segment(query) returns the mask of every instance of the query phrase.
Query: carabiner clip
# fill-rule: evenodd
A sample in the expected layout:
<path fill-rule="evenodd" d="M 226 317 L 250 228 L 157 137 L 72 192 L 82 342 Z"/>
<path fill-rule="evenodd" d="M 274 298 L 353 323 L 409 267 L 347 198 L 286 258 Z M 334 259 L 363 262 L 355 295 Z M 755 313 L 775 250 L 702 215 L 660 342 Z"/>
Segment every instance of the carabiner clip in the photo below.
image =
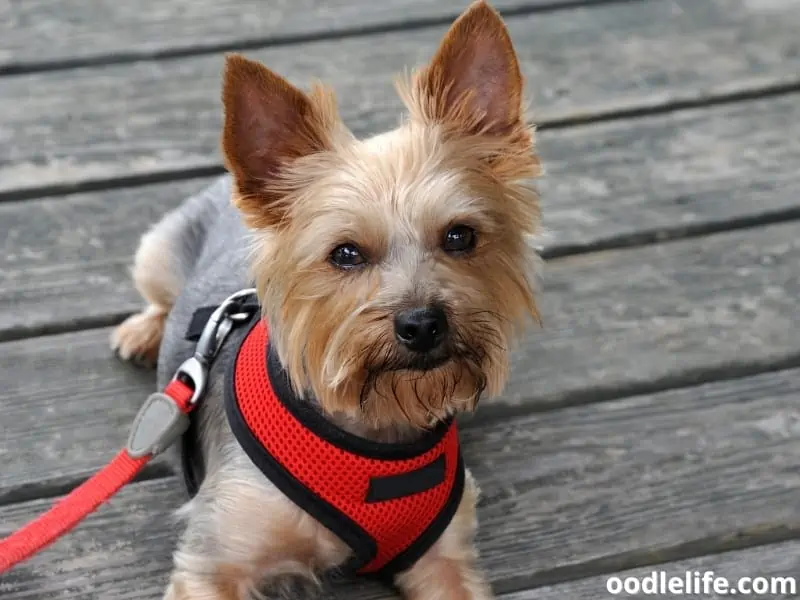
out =
<path fill-rule="evenodd" d="M 242 313 L 242 307 L 238 301 L 242 298 L 255 294 L 256 290 L 252 288 L 246 288 L 231 295 L 216 308 L 209 318 L 201 334 L 196 346 L 194 355 L 188 359 L 177 369 L 173 379 L 180 379 L 192 387 L 193 391 L 189 404 L 194 405 L 205 392 L 210 364 L 217 355 L 223 343 L 233 328 L 235 321 L 240 321 L 251 315 Z"/>

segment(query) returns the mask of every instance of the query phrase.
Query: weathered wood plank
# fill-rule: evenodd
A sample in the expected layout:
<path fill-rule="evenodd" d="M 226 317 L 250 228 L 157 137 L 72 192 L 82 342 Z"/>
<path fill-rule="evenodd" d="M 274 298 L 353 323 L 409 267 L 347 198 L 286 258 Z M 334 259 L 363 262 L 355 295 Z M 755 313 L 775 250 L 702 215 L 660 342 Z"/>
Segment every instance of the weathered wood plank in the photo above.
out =
<path fill-rule="evenodd" d="M 426 0 L 396 0 L 378 3 L 367 0 L 301 0 L 297 1 L 229 0 L 172 0 L 168 2 L 145 0 L 132 5 L 123 5 L 112 0 L 95 1 L 89 6 L 79 0 L 60 1 L 56 11 L 48 0 L 1 0 L 0 5 L 0 74 L 68 64 L 133 59 L 206 51 L 223 48 L 283 43 L 298 39 L 328 38 L 371 30 L 452 19 L 468 4 L 467 0 L 446 0 L 433 3 Z M 575 4 L 575 0 L 495 0 L 491 3 L 500 10 L 514 12 L 545 9 Z M 580 4 L 593 4 L 605 0 L 583 0 Z"/>
<path fill-rule="evenodd" d="M 701 379 L 709 375 L 726 375 L 800 359 L 800 345 L 795 324 L 800 298 L 797 264 L 800 259 L 800 221 L 753 231 L 743 231 L 627 251 L 610 252 L 559 261 L 549 266 L 543 300 L 545 330 L 532 332 L 515 355 L 512 380 L 497 407 L 498 411 L 601 399 L 653 386 Z M 44 452 L 53 459 L 72 451 L 69 476 L 98 464 L 97 447 L 115 448 L 125 437 L 118 424 L 133 418 L 137 379 L 111 357 L 107 345 L 108 329 L 79 332 L 0 344 L 0 412 L 9 442 L 6 459 L 13 466 L 0 484 L 0 493 L 12 493 L 21 486 L 47 485 L 49 464 L 36 458 Z M 94 427 L 73 431 L 80 419 L 87 419 Z M 114 421 L 106 417 L 110 401 L 116 408 Z M 96 445 L 86 452 L 82 449 L 91 437 Z"/>
<path fill-rule="evenodd" d="M 95 331 L 76 335 L 46 336 L 25 342 L 0 346 L 0 405 L 4 413 L 0 423 L 0 462 L 3 466 L 0 476 L 0 504 L 56 493 L 66 489 L 106 461 L 125 443 L 131 422 L 143 400 L 154 386 L 152 372 L 123 367 L 110 353 L 106 331 Z"/>
<path fill-rule="evenodd" d="M 677 235 L 689 229 L 717 228 L 733 222 L 768 220 L 777 213 L 800 212 L 795 190 L 800 186 L 800 147 L 785 131 L 785 124 L 800 121 L 800 103 L 794 95 L 752 102 L 684 111 L 630 121 L 618 121 L 540 133 L 539 142 L 549 175 L 541 183 L 545 226 L 553 235 L 545 241 L 546 252 L 556 254 L 572 249 L 602 246 L 641 237 L 655 239 Z M 106 324 L 140 305 L 131 285 L 128 269 L 138 238 L 158 217 L 188 195 L 203 189 L 208 180 L 196 180 L 14 203 L 0 203 L 0 340 L 35 332 L 64 330 L 79 323 Z M 113 302 L 93 300 L 113 298 Z"/>
<path fill-rule="evenodd" d="M 691 573 L 690 578 L 692 588 L 701 592 L 689 595 L 685 587 L 672 589 L 681 591 L 673 597 L 700 597 L 706 600 L 723 600 L 735 595 L 749 597 L 760 597 L 778 600 L 785 598 L 797 598 L 800 590 L 800 541 L 791 541 L 783 543 L 759 547 L 728 553 L 716 554 L 584 579 L 572 582 L 506 595 L 503 600 L 595 600 L 599 598 L 614 597 L 608 591 L 607 584 L 610 577 L 617 577 L 624 581 L 628 577 L 636 578 L 640 587 L 644 578 L 652 577 L 652 573 L 656 571 L 656 582 L 660 576 L 663 571 L 667 579 L 675 577 L 685 580 L 687 572 Z M 712 571 L 714 576 L 724 578 L 728 590 L 733 589 L 738 593 L 716 593 L 714 587 L 706 588 L 702 581 L 698 584 L 694 579 L 694 574 L 699 573 L 701 578 L 705 571 Z M 646 600 L 654 596 L 648 587 L 642 592 L 630 594 L 622 592 L 619 596 L 636 600 Z M 662 597 L 672 597 L 667 586 L 665 594 L 658 583 L 656 588 Z M 752 578 L 742 583 L 747 587 L 738 588 L 741 578 Z M 766 578 L 766 582 L 752 580 L 756 578 Z M 754 590 L 767 590 L 754 594 Z M 795 580 L 793 584 L 787 578 Z"/>
<path fill-rule="evenodd" d="M 115 600 L 152 600 L 163 597 L 167 573 L 171 565 L 171 552 L 179 529 L 171 516 L 171 511 L 179 506 L 183 497 L 176 478 L 133 484 L 125 489 L 75 530 L 29 561 L 20 565 L 0 578 L 0 594 L 5 599 L 51 598 L 55 600 L 93 600 L 100 597 Z M 0 537 L 10 533 L 13 527 L 47 509 L 52 500 L 37 501 L 0 508 Z"/>
<path fill-rule="evenodd" d="M 628 552 L 639 564 L 673 546 L 689 541 L 782 525 L 800 526 L 800 507 L 795 500 L 800 489 L 800 410 L 796 401 L 800 383 L 799 371 L 787 371 L 511 419 L 468 427 L 463 433 L 465 458 L 483 487 L 479 541 L 483 563 L 498 590 L 546 578 L 548 572 L 572 565 L 579 574 L 582 563 Z M 169 478 L 132 486 L 78 530 L 4 579 L 4 598 L 18 600 L 46 585 L 49 598 L 99 598 L 123 585 L 122 597 L 155 597 L 168 566 L 173 535 L 166 516 L 179 502 L 178 480 Z M 47 506 L 45 500 L 0 507 L 0 536 Z M 125 583 L 136 580 L 138 595 L 129 596 Z M 379 598 L 373 587 L 363 597 Z"/>
<path fill-rule="evenodd" d="M 75 195 L 71 197 L 0 204 L 0 339 L 61 330 L 65 327 L 106 325 L 138 306 L 139 301 L 133 290 L 129 269 L 140 236 L 167 211 L 209 184 L 209 179 L 180 182 Z"/>
<path fill-rule="evenodd" d="M 764 3 L 743 0 L 671 1 L 653 0 L 516 17 L 507 20 L 520 56 L 539 123 L 645 105 L 665 105 L 677 100 L 695 99 L 731 90 L 794 82 L 800 67 L 796 33 L 800 28 L 799 0 Z M 0 197 L 6 198 L 32 191 L 102 180 L 219 165 L 218 144 L 221 109 L 219 103 L 221 55 L 88 68 L 4 78 L 0 105 Z M 441 37 L 443 26 L 425 29 L 254 51 L 249 53 L 302 85 L 315 76 L 336 86 L 345 120 L 359 133 L 373 132 L 396 124 L 399 101 L 389 87 L 395 72 L 427 60 Z"/>
<path fill-rule="evenodd" d="M 662 385 L 705 380 L 710 374 L 732 374 L 786 361 L 800 362 L 795 320 L 800 302 L 800 280 L 797 276 L 797 265 L 800 260 L 800 220 L 786 224 L 740 231 L 636 249 L 591 254 L 555 262 L 546 269 L 543 299 L 544 333 L 529 336 L 513 363 L 517 375 L 506 389 L 505 399 L 508 403 L 577 401 Z"/>

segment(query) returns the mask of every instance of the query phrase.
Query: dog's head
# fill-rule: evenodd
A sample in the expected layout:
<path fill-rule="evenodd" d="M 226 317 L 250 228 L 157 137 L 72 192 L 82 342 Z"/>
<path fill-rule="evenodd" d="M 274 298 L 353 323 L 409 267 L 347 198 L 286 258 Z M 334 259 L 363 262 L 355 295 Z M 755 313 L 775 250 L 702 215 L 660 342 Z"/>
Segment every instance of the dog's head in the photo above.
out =
<path fill-rule="evenodd" d="M 539 225 L 537 196 L 527 183 L 541 172 L 531 133 L 523 115 L 521 74 L 508 33 L 498 14 L 483 1 L 471 6 L 451 27 L 431 63 L 397 86 L 410 115 L 399 128 L 366 140 L 357 140 L 340 121 L 332 93 L 320 86 L 305 94 L 262 65 L 237 56 L 228 56 L 224 82 L 224 156 L 235 183 L 235 202 L 255 236 L 254 276 L 278 353 L 299 393 L 311 391 L 328 413 L 342 413 L 377 428 L 400 423 L 425 428 L 458 411 L 473 409 L 481 393 L 499 394 L 507 377 L 509 347 L 516 331 L 537 315 L 533 286 L 537 257 L 530 242 Z"/>

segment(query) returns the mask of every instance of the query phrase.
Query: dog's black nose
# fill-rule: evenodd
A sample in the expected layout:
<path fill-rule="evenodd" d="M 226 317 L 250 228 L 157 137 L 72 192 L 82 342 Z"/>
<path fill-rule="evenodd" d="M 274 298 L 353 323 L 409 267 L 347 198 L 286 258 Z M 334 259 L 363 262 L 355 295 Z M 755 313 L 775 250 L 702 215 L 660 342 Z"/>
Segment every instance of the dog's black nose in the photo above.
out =
<path fill-rule="evenodd" d="M 436 305 L 424 308 L 417 308 L 401 311 L 395 315 L 394 323 L 395 333 L 398 341 L 411 350 L 417 352 L 427 352 L 439 346 L 446 336 L 448 329 L 447 317 L 442 309 Z"/>

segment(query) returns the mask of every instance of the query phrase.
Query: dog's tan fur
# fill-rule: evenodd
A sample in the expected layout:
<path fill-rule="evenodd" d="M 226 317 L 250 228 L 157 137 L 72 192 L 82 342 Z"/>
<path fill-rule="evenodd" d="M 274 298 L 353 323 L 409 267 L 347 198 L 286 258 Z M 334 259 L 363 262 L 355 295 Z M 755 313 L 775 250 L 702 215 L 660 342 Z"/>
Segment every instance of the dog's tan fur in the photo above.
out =
<path fill-rule="evenodd" d="M 498 395 L 507 379 L 509 347 L 525 322 L 538 319 L 533 284 L 537 262 L 531 241 L 539 229 L 538 197 L 526 182 L 541 173 L 530 126 L 524 121 L 522 77 L 509 36 L 497 13 L 484 2 L 475 2 L 452 26 L 430 65 L 397 86 L 411 117 L 395 130 L 363 141 L 355 138 L 340 121 L 332 92 L 319 85 L 308 96 L 260 64 L 233 55 L 227 59 L 224 88 L 225 124 L 222 141 L 227 166 L 235 181 L 234 201 L 254 235 L 252 271 L 278 353 L 298 394 L 311 394 L 331 419 L 359 435 L 382 441 L 409 439 L 449 415 L 474 408 L 480 394 Z M 193 501 L 186 510 L 190 526 L 176 555 L 176 568 L 166 597 L 172 600 L 239 600 L 263 578 L 288 573 L 312 574 L 342 563 L 350 551 L 340 540 L 271 487 L 245 475 L 244 465 L 231 486 L 205 482 L 206 495 L 215 494 L 212 511 Z M 412 569 L 396 578 L 407 597 L 419 600 L 490 598 L 490 590 L 477 568 L 473 540 L 477 488 L 470 476 L 458 512 L 443 536 Z M 157 235 L 144 238 L 133 273 L 138 287 L 152 307 L 121 325 L 114 340 L 122 355 L 154 358 L 165 315 L 180 283 L 164 278 L 152 256 L 164 256 Z M 398 310 L 435 301 L 445 306 L 458 352 L 451 361 L 421 373 L 401 368 L 391 318 Z M 477 232 L 477 247 L 467 255 L 450 256 L 439 248 L 447 229 L 465 224 Z M 363 269 L 343 271 L 329 264 L 330 251 L 343 242 L 357 244 L 369 261 Z M 202 557 L 192 547 L 192 521 L 201 521 L 219 531 L 215 556 Z"/>

